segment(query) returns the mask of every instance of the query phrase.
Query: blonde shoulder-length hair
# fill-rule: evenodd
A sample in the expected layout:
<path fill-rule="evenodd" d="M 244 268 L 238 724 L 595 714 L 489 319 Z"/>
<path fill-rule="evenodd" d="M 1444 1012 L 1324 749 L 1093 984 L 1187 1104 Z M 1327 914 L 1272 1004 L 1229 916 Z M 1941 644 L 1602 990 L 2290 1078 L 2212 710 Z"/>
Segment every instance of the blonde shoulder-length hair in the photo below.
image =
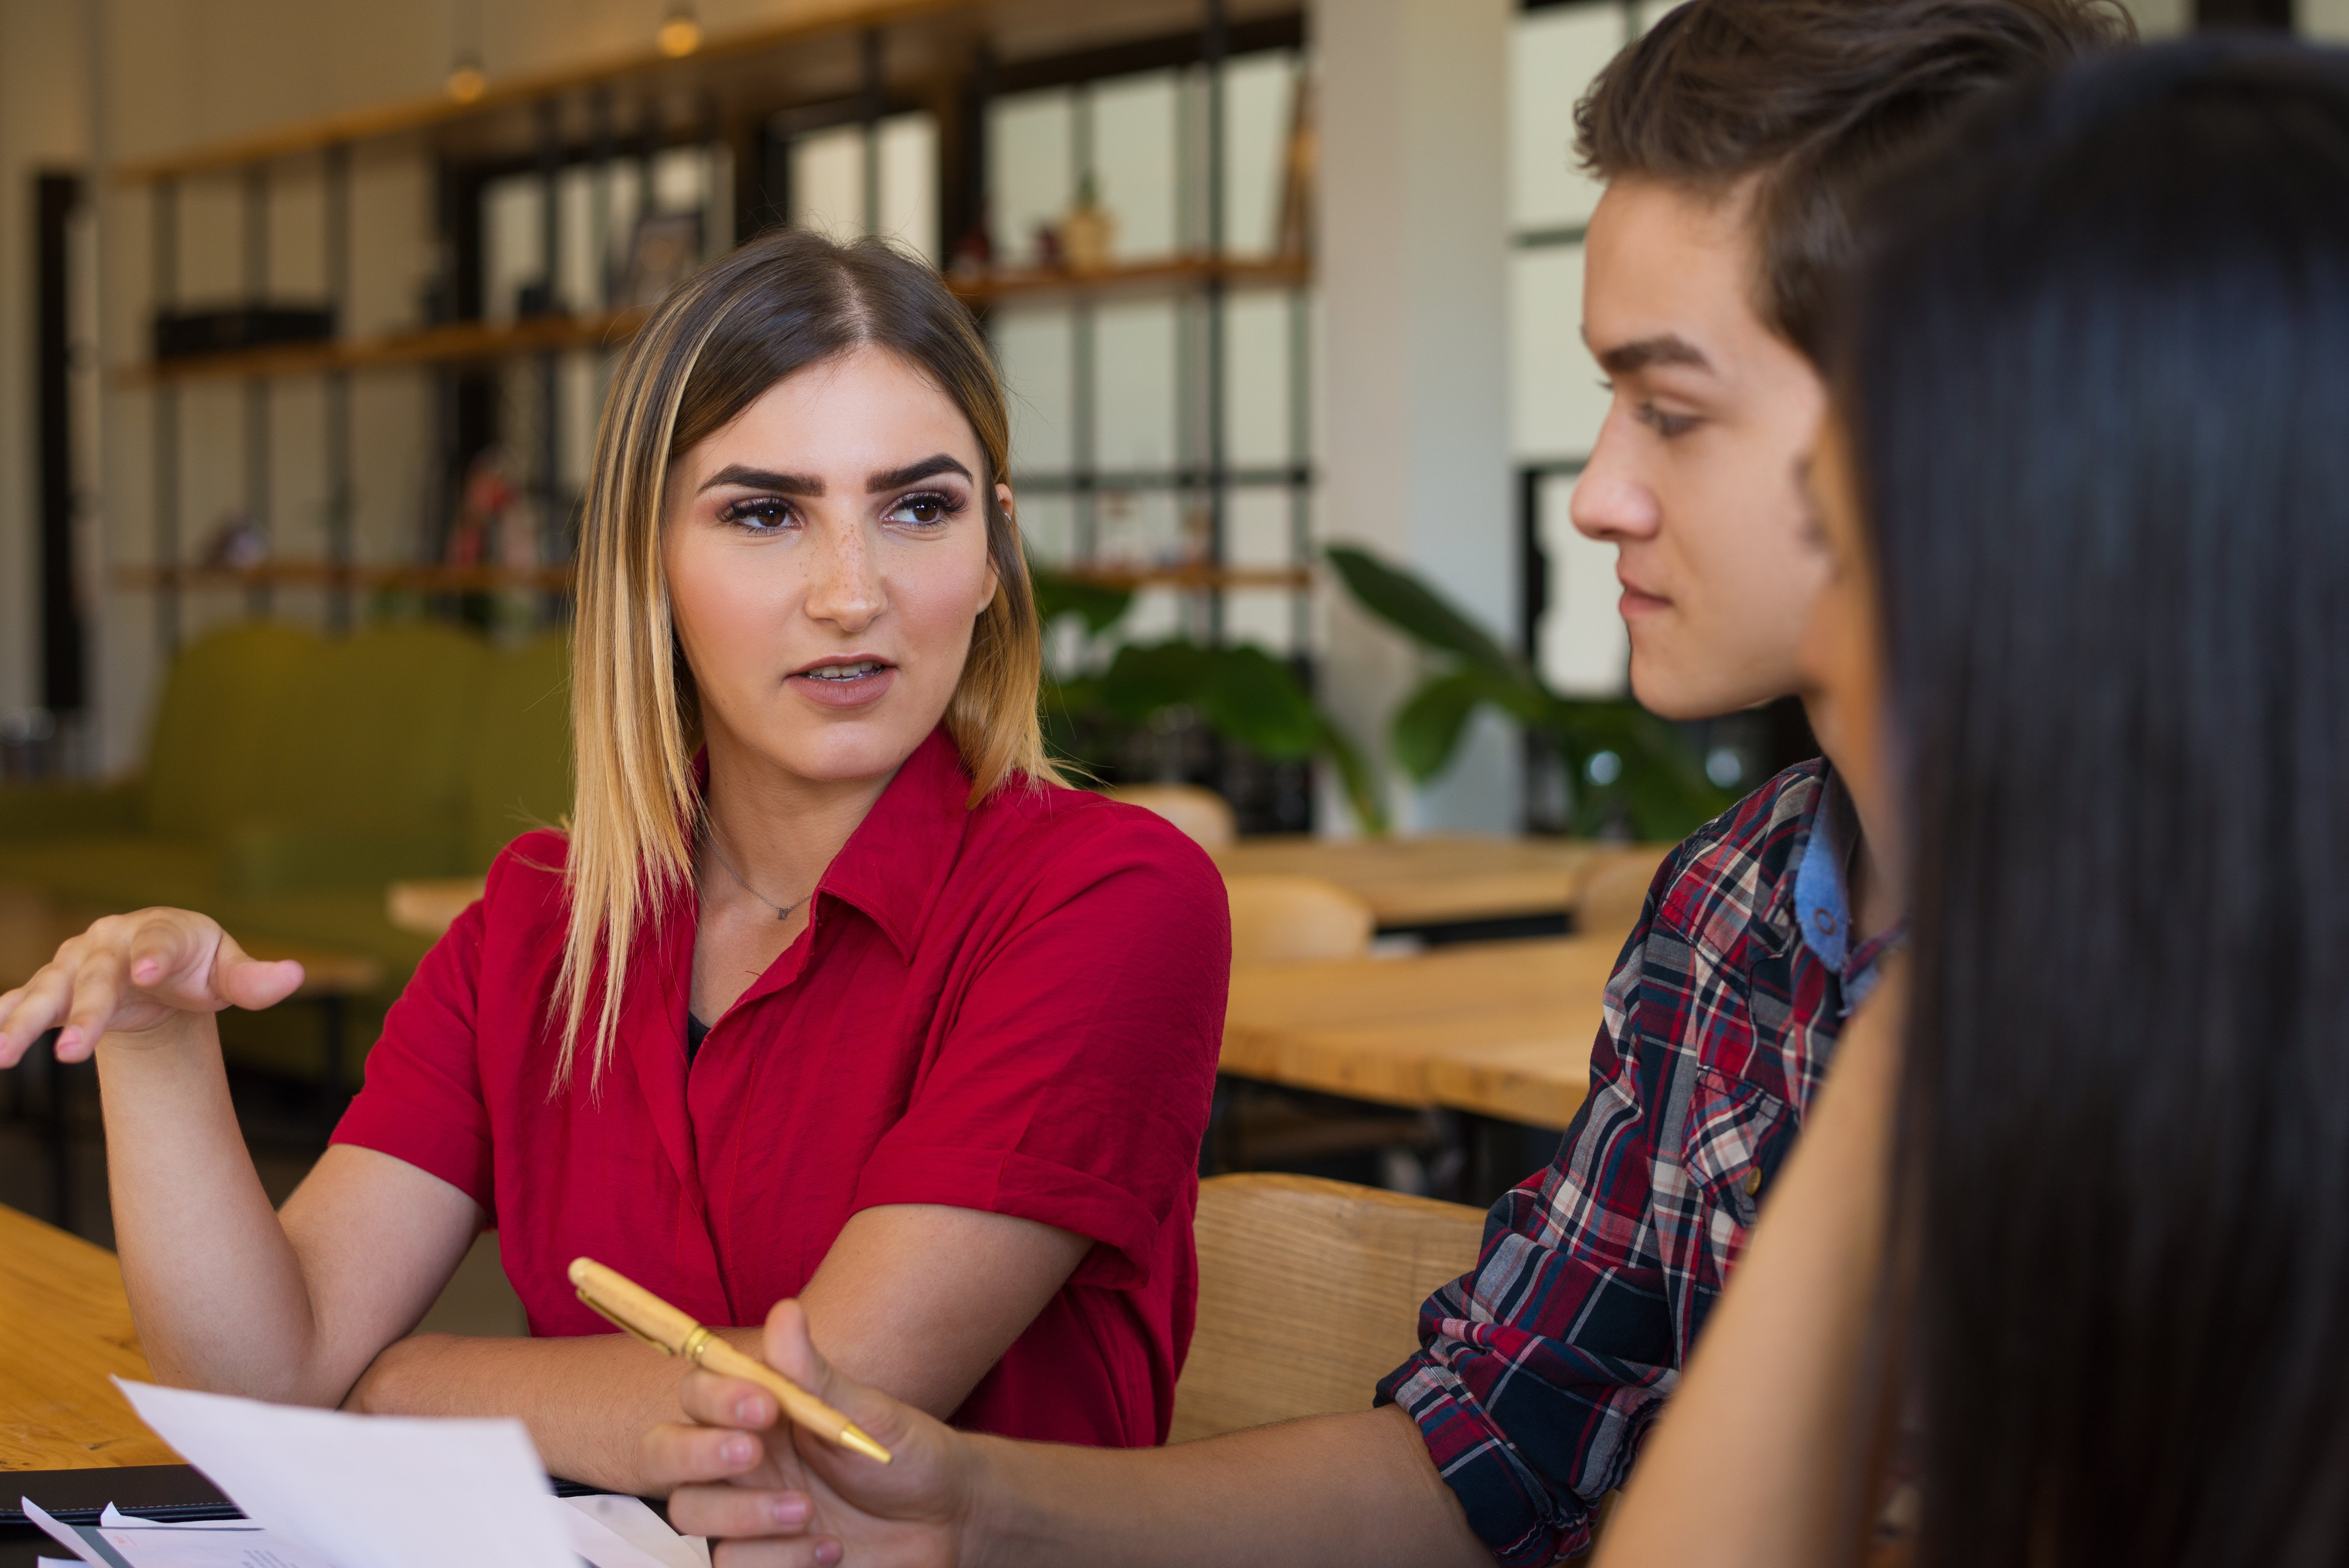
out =
<path fill-rule="evenodd" d="M 690 764 L 700 732 L 697 689 L 676 637 L 662 549 L 666 485 L 673 464 L 784 377 L 864 346 L 887 350 L 926 374 L 958 405 L 976 435 L 988 470 L 978 477 L 998 592 L 979 617 L 944 721 L 973 780 L 971 806 L 1016 778 L 1058 782 L 1044 750 L 1039 716 L 1041 667 L 1040 627 L 1016 522 L 994 493 L 1009 467 L 1009 413 L 992 358 L 970 315 L 933 271 L 874 239 L 846 245 L 788 230 L 754 241 L 691 277 L 657 308 L 626 351 L 603 410 L 582 525 L 571 670 L 575 790 L 568 830 L 566 939 L 555 992 L 563 1026 L 554 1085 L 569 1081 L 584 1035 L 592 1036 L 592 1078 L 598 1081 L 613 1050 L 630 956 L 652 933 L 653 911 L 694 876 L 694 843 L 702 807 Z"/>

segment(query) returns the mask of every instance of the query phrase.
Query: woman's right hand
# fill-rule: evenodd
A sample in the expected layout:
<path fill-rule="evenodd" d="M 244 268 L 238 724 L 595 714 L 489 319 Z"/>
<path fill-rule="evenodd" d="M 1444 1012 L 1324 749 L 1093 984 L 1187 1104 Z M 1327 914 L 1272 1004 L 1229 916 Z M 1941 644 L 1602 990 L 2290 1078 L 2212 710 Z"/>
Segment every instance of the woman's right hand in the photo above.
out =
<path fill-rule="evenodd" d="M 166 1044 L 173 1033 L 165 1026 L 235 1006 L 258 1011 L 283 1000 L 302 984 L 303 969 L 295 960 L 264 963 L 252 959 L 211 917 L 181 909 L 151 908 L 98 920 L 87 932 L 64 943 L 54 958 L 21 987 L 0 995 L 0 1069 L 15 1066 L 42 1036 L 54 1027 L 61 1030 L 55 1047 L 57 1059 L 70 1063 L 89 1057 L 102 1036 L 116 1035 L 127 1043 Z"/>

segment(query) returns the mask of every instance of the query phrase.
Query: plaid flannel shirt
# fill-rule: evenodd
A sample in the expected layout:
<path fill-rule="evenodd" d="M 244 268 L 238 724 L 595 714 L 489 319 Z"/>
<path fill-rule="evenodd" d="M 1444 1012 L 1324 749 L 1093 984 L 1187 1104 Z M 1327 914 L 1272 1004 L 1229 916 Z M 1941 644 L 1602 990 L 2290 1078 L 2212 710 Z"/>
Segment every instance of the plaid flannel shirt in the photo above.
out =
<path fill-rule="evenodd" d="M 1379 1398 L 1411 1413 L 1472 1525 L 1503 1564 L 1545 1564 L 1588 1547 L 1598 1499 L 1621 1482 L 1756 1220 L 1760 1196 L 1794 1141 L 1847 1012 L 1871 986 L 1890 937 L 1852 946 L 1841 870 L 1852 832 L 1848 799 L 1818 760 L 1786 770 L 1682 843 L 1660 869 L 1609 985 L 1587 1099 L 1552 1164 L 1493 1206 L 1477 1267 L 1431 1297 L 1420 1313 L 1421 1351 L 1380 1384 Z"/>

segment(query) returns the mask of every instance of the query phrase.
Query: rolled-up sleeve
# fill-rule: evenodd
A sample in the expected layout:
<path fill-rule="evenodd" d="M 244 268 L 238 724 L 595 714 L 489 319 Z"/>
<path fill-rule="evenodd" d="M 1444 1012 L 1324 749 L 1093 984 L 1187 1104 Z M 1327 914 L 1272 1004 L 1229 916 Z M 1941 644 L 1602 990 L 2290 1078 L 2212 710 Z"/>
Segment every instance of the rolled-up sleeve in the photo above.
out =
<path fill-rule="evenodd" d="M 903 1118 L 884 1135 L 861 1175 L 854 1207 L 926 1202 L 985 1210 L 1067 1229 L 1097 1242 L 1075 1282 L 1131 1289 L 1145 1284 L 1164 1255 L 1158 1237 L 1171 1221 L 1187 1222 L 1218 1057 L 1230 964 L 1228 903 L 1219 874 L 1200 851 L 1156 819 L 1115 820 L 1065 861 L 990 950 L 947 1013 L 944 1035 Z"/>
<path fill-rule="evenodd" d="M 463 912 L 427 955 L 388 1014 L 382 1036 L 367 1057 L 364 1084 L 331 1136 L 333 1142 L 373 1149 L 411 1164 L 466 1191 L 494 1222 L 492 1139 L 477 1054 L 476 1020 L 484 928 L 484 902 L 477 902 Z"/>

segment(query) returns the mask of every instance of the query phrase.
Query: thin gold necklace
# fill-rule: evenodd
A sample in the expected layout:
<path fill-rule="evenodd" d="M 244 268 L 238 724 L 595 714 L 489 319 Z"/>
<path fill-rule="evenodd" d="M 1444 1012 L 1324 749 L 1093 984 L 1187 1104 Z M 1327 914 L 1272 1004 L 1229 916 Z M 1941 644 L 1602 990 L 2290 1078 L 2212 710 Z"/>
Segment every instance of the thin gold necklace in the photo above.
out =
<path fill-rule="evenodd" d="M 701 836 L 721 866 L 743 891 L 775 912 L 778 921 L 786 920 L 792 912 L 806 901 L 804 897 L 787 905 L 778 903 L 750 884 L 726 856 L 718 842 L 714 832 L 705 818 Z"/>

